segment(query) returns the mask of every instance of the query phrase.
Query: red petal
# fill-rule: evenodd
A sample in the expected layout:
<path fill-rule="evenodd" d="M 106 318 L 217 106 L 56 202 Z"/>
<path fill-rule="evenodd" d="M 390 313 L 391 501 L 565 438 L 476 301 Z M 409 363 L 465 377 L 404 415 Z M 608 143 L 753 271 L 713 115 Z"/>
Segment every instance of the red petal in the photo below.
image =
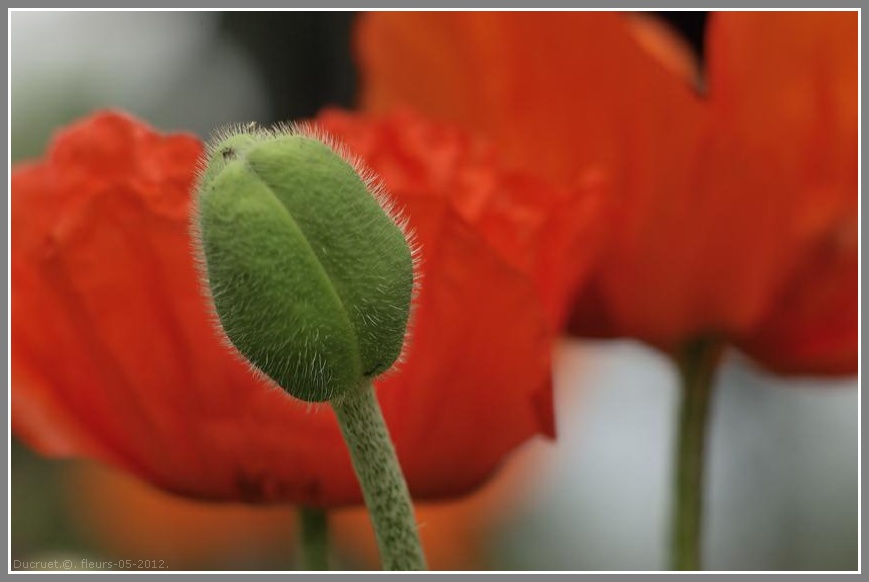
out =
<path fill-rule="evenodd" d="M 192 496 L 216 499 L 332 505 L 359 501 L 361 495 L 332 412 L 326 406 L 307 406 L 252 378 L 246 366 L 231 354 L 214 330 L 190 252 L 189 221 L 190 193 L 201 144 L 186 136 L 161 137 L 136 120 L 117 114 L 99 114 L 70 127 L 57 137 L 47 161 L 14 169 L 12 198 L 13 382 L 13 425 L 16 435 L 48 455 L 91 457 L 116 465 L 164 488 Z M 412 220 L 426 249 L 426 284 L 421 294 L 413 345 L 404 371 L 388 379 L 382 389 L 383 407 L 414 495 L 440 498 L 469 490 L 488 475 L 508 451 L 537 432 L 551 433 L 549 335 L 530 280 L 501 259 L 446 204 L 408 200 Z"/>
<path fill-rule="evenodd" d="M 361 69 L 363 107 L 382 113 L 404 103 L 426 114 L 454 121 L 492 136 L 511 164 L 568 184 L 590 166 L 611 165 L 633 151 L 677 161 L 683 149 L 677 146 L 692 130 L 701 109 L 690 88 L 645 53 L 620 14 L 602 12 L 374 12 L 359 17 L 356 43 Z M 624 138 L 632 138 L 626 152 Z M 615 178 L 621 181 L 624 175 L 615 171 Z"/>
<path fill-rule="evenodd" d="M 857 261 L 855 227 L 857 213 L 858 47 L 857 12 L 740 13 L 727 11 L 712 18 L 709 37 L 710 103 L 725 149 L 734 144 L 740 150 L 724 164 L 711 164 L 717 171 L 708 182 L 721 196 L 739 191 L 752 194 L 752 213 L 744 209 L 738 223 L 723 215 L 721 221 L 744 227 L 754 221 L 749 232 L 754 245 L 748 253 L 731 252 L 731 265 L 753 275 L 752 303 L 756 315 L 745 319 L 755 324 L 742 330 L 747 349 L 763 363 L 779 371 L 814 373 L 856 372 Z"/>
<path fill-rule="evenodd" d="M 827 244 L 819 249 L 815 254 L 789 282 L 785 292 L 758 327 L 755 333 L 742 341 L 739 347 L 774 371 L 786 374 L 854 375 L 858 372 L 859 309 L 858 290 L 859 284 L 857 226 L 853 224 L 833 234 Z"/>
<path fill-rule="evenodd" d="M 423 248 L 422 287 L 406 364 L 383 382 L 379 393 L 403 468 L 413 491 L 421 497 L 434 497 L 439 492 L 463 493 L 478 484 L 496 467 L 503 455 L 535 433 L 553 434 L 550 365 L 552 339 L 530 279 L 510 268 L 484 244 L 474 230 L 449 209 L 447 201 L 405 197 L 401 199 Z"/>

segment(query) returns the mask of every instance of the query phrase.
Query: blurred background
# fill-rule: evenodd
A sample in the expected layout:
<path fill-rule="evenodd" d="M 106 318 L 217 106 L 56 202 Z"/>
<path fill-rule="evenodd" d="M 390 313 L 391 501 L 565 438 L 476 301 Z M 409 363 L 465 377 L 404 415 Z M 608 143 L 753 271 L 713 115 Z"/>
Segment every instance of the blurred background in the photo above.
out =
<path fill-rule="evenodd" d="M 12 162 L 41 155 L 54 129 L 98 108 L 122 108 L 162 129 L 191 131 L 203 137 L 225 123 L 252 120 L 265 124 L 314 115 L 323 105 L 353 107 L 356 79 L 350 46 L 354 13 L 158 12 L 13 12 L 11 17 Z M 444 569 L 534 570 L 654 570 L 666 567 L 670 464 L 676 397 L 676 377 L 667 360 L 633 342 L 584 342 L 564 340 L 556 353 L 558 442 L 532 441 L 514 454 L 489 486 L 464 500 L 421 506 L 422 535 L 433 567 Z M 712 417 L 707 499 L 706 568 L 725 570 L 854 570 L 858 559 L 858 381 L 784 380 L 763 374 L 734 353 L 722 367 Z M 263 508 L 195 503 L 162 494 L 131 478 L 92 463 L 44 460 L 13 439 L 11 466 L 11 560 L 162 559 L 173 569 L 294 569 L 295 514 L 292 508 Z M 377 568 L 372 534 L 362 511 L 336 511 L 336 567 L 350 569 Z M 705 13 L 681 11 L 664 16 L 701 52 Z"/>

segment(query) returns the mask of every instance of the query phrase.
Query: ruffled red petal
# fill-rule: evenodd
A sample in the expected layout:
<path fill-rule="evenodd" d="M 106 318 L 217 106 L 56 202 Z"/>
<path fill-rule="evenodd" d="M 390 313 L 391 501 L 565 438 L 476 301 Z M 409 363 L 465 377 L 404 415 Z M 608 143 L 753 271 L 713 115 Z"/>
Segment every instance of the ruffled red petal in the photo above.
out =
<path fill-rule="evenodd" d="M 12 290 L 13 296 L 12 421 L 15 434 L 47 455 L 93 457 L 131 472 L 165 489 L 196 497 L 224 500 L 332 505 L 358 502 L 362 498 L 333 414 L 328 407 L 305 405 L 252 378 L 245 364 L 234 358 L 214 330 L 191 254 L 189 230 L 190 194 L 201 144 L 190 136 L 161 136 L 137 120 L 117 113 L 100 113 L 59 133 L 46 160 L 14 168 L 12 200 Z M 424 249 L 423 285 L 415 321 L 414 340 L 403 368 L 378 385 L 383 409 L 414 496 L 441 497 L 467 492 L 487 477 L 510 450 L 536 433 L 553 433 L 549 360 L 552 335 L 532 280 L 496 252 L 451 205 L 448 197 L 416 197 L 411 186 L 395 186 L 383 175 L 393 192 L 411 191 L 401 198 Z M 426 166 L 411 151 L 380 151 L 383 160 Z M 423 190 L 439 191 L 437 183 L 416 185 Z M 425 170 L 419 180 L 432 179 Z"/>
<path fill-rule="evenodd" d="M 603 176 L 590 171 L 577 179 L 573 187 L 556 187 L 534 175 L 505 168 L 499 153 L 488 143 L 449 125 L 435 124 L 407 109 L 384 116 L 367 118 L 334 110 L 325 110 L 318 118 L 321 125 L 337 135 L 378 173 L 387 178 L 391 192 L 400 203 L 407 196 L 445 198 L 460 216 L 478 232 L 501 258 L 533 280 L 554 329 L 561 328 L 574 295 L 585 281 L 600 252 L 603 242 L 611 227 L 612 203 L 608 184 Z"/>

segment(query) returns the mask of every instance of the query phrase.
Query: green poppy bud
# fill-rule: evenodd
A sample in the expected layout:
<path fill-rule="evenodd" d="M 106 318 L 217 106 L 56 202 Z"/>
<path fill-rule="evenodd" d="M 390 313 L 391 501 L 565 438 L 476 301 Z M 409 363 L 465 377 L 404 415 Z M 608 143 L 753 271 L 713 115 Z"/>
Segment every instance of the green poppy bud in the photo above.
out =
<path fill-rule="evenodd" d="M 338 399 L 390 368 L 402 353 L 414 286 L 414 258 L 403 223 L 397 221 L 377 183 L 351 159 L 333 149 L 332 141 L 309 128 L 296 126 L 267 131 L 250 125 L 221 132 L 208 148 L 198 186 L 194 236 L 217 317 L 229 341 L 255 367 L 293 396 L 311 403 Z"/>

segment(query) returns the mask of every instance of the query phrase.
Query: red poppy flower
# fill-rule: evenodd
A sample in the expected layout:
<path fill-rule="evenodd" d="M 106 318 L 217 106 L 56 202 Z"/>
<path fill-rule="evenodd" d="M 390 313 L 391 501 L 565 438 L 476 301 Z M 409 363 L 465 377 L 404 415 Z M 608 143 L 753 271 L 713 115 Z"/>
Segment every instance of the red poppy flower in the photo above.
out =
<path fill-rule="evenodd" d="M 188 230 L 191 186 L 202 144 L 187 135 L 162 136 L 135 119 L 117 113 L 100 113 L 74 124 L 57 135 L 45 160 L 14 167 L 12 183 L 12 427 L 16 436 L 50 456 L 95 458 L 126 470 L 165 489 L 200 498 L 327 505 L 358 502 L 362 498 L 331 408 L 302 404 L 250 376 L 247 366 L 230 355 L 213 329 L 191 254 Z M 473 173 L 482 185 L 503 183 L 497 164 L 481 162 L 477 148 L 442 148 L 433 156 L 399 138 L 404 121 L 371 122 L 330 114 L 326 124 L 338 134 L 346 123 L 352 148 L 375 144 L 366 150 L 407 215 L 423 249 L 423 284 L 416 311 L 413 341 L 401 370 L 378 383 L 378 395 L 412 493 L 420 499 L 459 495 L 483 482 L 509 451 L 535 434 L 553 435 L 550 377 L 551 326 L 530 276 L 517 266 L 522 261 L 474 230 L 443 188 Z M 524 181 L 509 182 L 515 196 L 530 202 Z M 405 128 L 410 132 L 439 132 L 418 119 Z M 524 217 L 513 216 L 519 229 Z"/>
<path fill-rule="evenodd" d="M 766 365 L 783 372 L 852 373 L 857 369 L 856 211 L 857 207 L 857 13 L 716 13 L 710 17 L 704 84 L 697 88 L 694 62 L 662 28 L 645 26 L 621 13 L 383 13 L 365 14 L 359 24 L 357 43 L 362 69 L 364 107 L 379 112 L 403 103 L 487 134 L 503 149 L 511 165 L 567 185 L 581 172 L 594 170 L 608 180 L 619 203 L 612 239 L 574 314 L 571 329 L 579 334 L 637 337 L 668 351 L 700 336 L 725 336 Z"/>

